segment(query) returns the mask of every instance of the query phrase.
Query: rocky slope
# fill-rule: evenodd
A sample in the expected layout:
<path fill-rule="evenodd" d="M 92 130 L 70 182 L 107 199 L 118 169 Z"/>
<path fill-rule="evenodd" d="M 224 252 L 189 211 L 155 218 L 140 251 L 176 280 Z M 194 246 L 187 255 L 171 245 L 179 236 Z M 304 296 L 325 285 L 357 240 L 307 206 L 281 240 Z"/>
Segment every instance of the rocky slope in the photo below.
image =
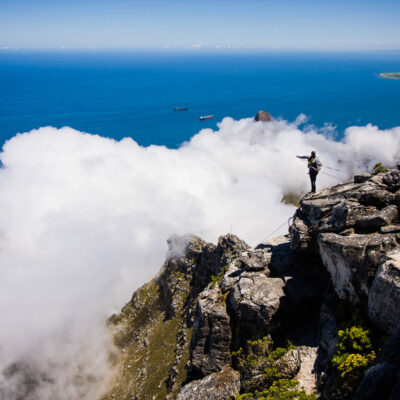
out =
<path fill-rule="evenodd" d="M 400 398 L 400 338 L 398 334 L 400 323 L 400 230 L 399 217 L 400 195 L 400 170 L 394 169 L 386 173 L 355 176 L 354 181 L 305 196 L 294 216 L 289 235 L 280 237 L 252 248 L 234 235 L 221 236 L 216 246 L 193 236 L 169 239 L 169 255 L 164 266 L 156 278 L 135 292 L 131 300 L 119 314 L 111 317 L 109 323 L 120 351 L 120 371 L 113 388 L 103 399 L 131 400 L 136 399 L 232 399 L 247 392 L 245 398 L 260 398 L 263 391 L 305 390 L 310 398 L 333 399 L 372 399 L 392 400 Z"/>

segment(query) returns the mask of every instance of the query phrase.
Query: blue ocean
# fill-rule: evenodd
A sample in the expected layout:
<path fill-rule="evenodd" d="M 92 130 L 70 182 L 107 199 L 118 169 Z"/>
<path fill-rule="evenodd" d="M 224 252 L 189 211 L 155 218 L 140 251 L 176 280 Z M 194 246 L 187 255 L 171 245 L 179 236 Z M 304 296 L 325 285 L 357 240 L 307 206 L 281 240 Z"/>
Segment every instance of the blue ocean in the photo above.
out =
<path fill-rule="evenodd" d="M 203 128 L 216 128 L 218 122 L 227 116 L 237 119 L 254 116 L 258 110 L 266 110 L 275 117 L 291 121 L 303 112 L 309 118 L 307 123 L 322 129 L 327 124 L 334 126 L 336 138 L 340 139 L 347 126 L 373 123 L 384 129 L 400 125 L 400 80 L 379 79 L 379 72 L 400 72 L 400 52 L 350 53 L 341 54 L 325 53 L 285 53 L 255 54 L 233 53 L 107 52 L 41 52 L 3 51 L 0 56 L 0 144 L 16 134 L 44 126 L 69 126 L 79 130 L 117 139 L 131 137 L 143 146 L 153 144 L 177 147 Z M 201 122 L 198 116 L 212 114 L 216 118 Z M 187 107 L 188 111 L 173 111 L 173 107 Z"/>

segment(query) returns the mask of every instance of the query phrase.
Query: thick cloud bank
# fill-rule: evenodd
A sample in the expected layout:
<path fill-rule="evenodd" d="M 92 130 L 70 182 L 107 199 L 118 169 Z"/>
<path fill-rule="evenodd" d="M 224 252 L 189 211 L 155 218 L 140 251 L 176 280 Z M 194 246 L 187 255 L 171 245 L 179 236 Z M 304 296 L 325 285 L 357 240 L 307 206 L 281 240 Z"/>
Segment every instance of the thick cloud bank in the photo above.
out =
<path fill-rule="evenodd" d="M 254 246 L 293 215 L 294 207 L 281 203 L 282 196 L 290 192 L 305 193 L 309 187 L 306 165 L 294 156 L 316 150 L 324 165 L 347 173 L 324 169 L 317 179 L 318 188 L 330 186 L 346 179 L 354 171 L 370 168 L 377 160 L 389 165 L 400 161 L 400 127 L 384 132 L 373 126 L 348 128 L 342 142 L 336 142 L 312 129 L 300 130 L 297 124 L 278 121 L 267 123 L 225 118 L 217 131 L 204 130 L 176 150 L 157 146 L 141 147 L 131 139 L 116 141 L 67 128 L 59 129 L 48 127 L 16 136 L 5 144 L 1 155 L 0 190 L 0 398 L 9 399 L 42 400 L 97 399 L 106 386 L 110 371 L 108 360 L 112 347 L 104 327 L 106 317 L 121 307 L 138 285 L 153 277 L 162 264 L 166 249 L 165 240 L 172 234 L 194 233 L 214 242 L 218 236 L 231 230 Z M 284 233 L 287 227 L 283 227 L 278 233 Z"/>

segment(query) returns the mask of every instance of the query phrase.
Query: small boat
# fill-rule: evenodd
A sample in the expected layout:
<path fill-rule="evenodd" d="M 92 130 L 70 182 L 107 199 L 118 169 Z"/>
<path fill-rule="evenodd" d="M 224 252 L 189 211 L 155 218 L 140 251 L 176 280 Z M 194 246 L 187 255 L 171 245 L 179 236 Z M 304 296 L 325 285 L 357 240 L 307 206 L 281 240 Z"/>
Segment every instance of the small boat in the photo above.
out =
<path fill-rule="evenodd" d="M 200 116 L 199 119 L 202 120 L 209 120 L 214 118 L 214 115 L 209 115 L 207 116 Z"/>
<path fill-rule="evenodd" d="M 173 108 L 173 111 L 186 111 L 189 109 L 186 107 L 177 107 Z"/>

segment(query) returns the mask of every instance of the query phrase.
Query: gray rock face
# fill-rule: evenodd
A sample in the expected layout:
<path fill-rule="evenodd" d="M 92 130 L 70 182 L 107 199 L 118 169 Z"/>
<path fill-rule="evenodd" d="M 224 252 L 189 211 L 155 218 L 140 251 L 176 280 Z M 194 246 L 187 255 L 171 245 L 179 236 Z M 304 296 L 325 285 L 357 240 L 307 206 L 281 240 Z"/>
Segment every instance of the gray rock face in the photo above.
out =
<path fill-rule="evenodd" d="M 381 363 L 372 367 L 367 371 L 361 384 L 354 395 L 353 400 L 387 400 L 391 394 L 394 383 L 396 379 L 397 371 L 390 363 Z"/>
<path fill-rule="evenodd" d="M 361 218 L 357 220 L 356 224 L 356 228 L 365 231 L 375 231 L 384 226 L 392 222 L 398 218 L 398 211 L 396 205 L 389 205 L 383 209 L 379 212 Z"/>
<path fill-rule="evenodd" d="M 400 188 L 400 171 L 397 169 L 390 171 L 382 177 L 382 181 L 390 190 L 394 191 Z"/>
<path fill-rule="evenodd" d="M 270 324 L 273 317 L 279 308 L 280 302 L 284 295 L 283 289 L 284 283 L 282 279 L 278 278 L 269 278 L 262 274 L 247 273 L 243 273 L 238 282 L 232 289 L 228 296 L 228 300 L 231 312 L 236 321 L 240 321 L 241 336 L 253 339 L 264 336 L 270 328 Z"/>
<path fill-rule="evenodd" d="M 233 400 L 239 394 L 240 388 L 240 374 L 227 365 L 219 372 L 213 373 L 202 379 L 193 381 L 183 387 L 178 395 L 177 400 Z"/>
<path fill-rule="evenodd" d="M 322 301 L 326 278 L 322 271 L 314 268 L 310 260 L 298 260 L 290 248 L 290 240 L 286 237 L 260 245 L 257 249 L 253 249 L 233 235 L 221 237 L 217 249 L 220 274 L 199 294 L 194 319 L 189 368 L 188 372 L 191 379 L 196 379 L 220 370 L 223 366 L 231 363 L 230 351 L 244 345 L 247 340 L 255 340 L 269 334 L 292 329 L 309 322 L 310 318 L 318 315 L 318 305 Z M 271 277 L 271 268 L 275 275 Z"/>
<path fill-rule="evenodd" d="M 358 303 L 359 299 L 354 286 L 354 271 L 358 269 L 362 266 L 364 259 L 365 249 L 371 239 L 362 235 L 355 235 L 348 237 L 344 237 L 334 233 L 322 233 L 319 238 L 319 245 L 321 258 L 330 275 L 336 292 L 339 298 L 348 300 L 354 303 Z M 367 290 L 364 284 L 362 290 Z"/>
<path fill-rule="evenodd" d="M 291 230 L 291 248 L 297 251 L 318 253 L 330 275 L 336 292 L 340 298 L 349 300 L 354 303 L 367 300 L 370 287 L 378 266 L 386 252 L 399 247 L 399 240 L 397 236 L 399 215 L 396 195 L 392 193 L 400 182 L 400 171 L 392 170 L 386 174 L 374 175 L 364 174 L 355 178 L 355 183 L 339 185 L 311 195 L 306 195 L 300 202 L 301 208 L 296 212 Z"/>
<path fill-rule="evenodd" d="M 188 372 L 191 377 L 198 378 L 220 370 L 223 366 L 231 363 L 231 354 L 230 350 L 232 337 L 231 329 L 232 321 L 227 309 L 226 299 L 239 289 L 245 286 L 246 298 L 239 301 L 253 300 L 263 304 L 264 308 L 252 303 L 254 323 L 258 325 L 263 317 L 256 312 L 267 314 L 269 310 L 272 318 L 272 310 L 263 309 L 268 305 L 274 286 L 269 283 L 265 283 L 269 274 L 268 266 L 271 256 L 269 252 L 262 249 L 254 250 L 243 241 L 233 235 L 226 235 L 220 238 L 213 259 L 213 264 L 218 264 L 217 271 L 223 274 L 219 279 L 215 277 L 219 274 L 214 275 L 214 282 L 208 285 L 199 295 L 196 310 L 194 315 L 193 334 L 191 344 L 190 364 Z M 241 282 L 244 276 L 248 277 L 253 276 L 256 282 L 251 281 L 252 285 L 245 285 Z M 280 288 L 283 282 L 279 278 Z M 241 309 L 245 306 L 241 305 Z"/>
<path fill-rule="evenodd" d="M 363 299 L 367 298 L 372 281 L 379 264 L 387 252 L 398 246 L 398 239 L 396 234 L 386 235 L 373 234 L 369 235 L 356 234 L 349 236 L 344 236 L 332 233 L 324 233 L 319 236 L 319 245 L 321 258 L 331 277 L 336 292 L 339 298 L 348 300 L 353 303 L 356 303 Z"/>
<path fill-rule="evenodd" d="M 376 274 L 369 294 L 368 305 L 368 314 L 370 319 L 385 332 L 389 334 L 396 333 L 400 327 L 400 250 L 395 251 L 395 252 L 388 254 L 384 262 L 380 265 Z"/>
<path fill-rule="evenodd" d="M 260 249 L 260 250 L 249 252 L 243 252 L 239 259 L 240 267 L 246 271 L 260 271 L 264 270 L 269 263 L 271 259 L 271 254 Z"/>
<path fill-rule="evenodd" d="M 224 366 L 231 363 L 231 356 L 230 349 L 231 339 L 230 318 L 227 313 L 225 305 L 220 298 L 217 290 L 210 289 L 202 292 L 199 297 L 195 314 L 191 347 L 191 357 L 189 371 L 190 375 L 194 377 L 202 377 L 213 372 L 218 371 Z"/>
<path fill-rule="evenodd" d="M 299 211 L 297 211 L 294 218 L 293 223 L 290 227 L 289 231 L 292 239 L 291 242 L 291 249 L 297 251 L 311 251 L 313 242 L 313 238 L 314 232 L 312 224 L 304 217 L 303 217 Z"/>
<path fill-rule="evenodd" d="M 361 194 L 359 201 L 362 205 L 367 206 L 383 207 L 387 206 L 395 201 L 395 194 L 391 193 L 386 190 L 379 190 L 375 190 L 367 191 Z"/>

